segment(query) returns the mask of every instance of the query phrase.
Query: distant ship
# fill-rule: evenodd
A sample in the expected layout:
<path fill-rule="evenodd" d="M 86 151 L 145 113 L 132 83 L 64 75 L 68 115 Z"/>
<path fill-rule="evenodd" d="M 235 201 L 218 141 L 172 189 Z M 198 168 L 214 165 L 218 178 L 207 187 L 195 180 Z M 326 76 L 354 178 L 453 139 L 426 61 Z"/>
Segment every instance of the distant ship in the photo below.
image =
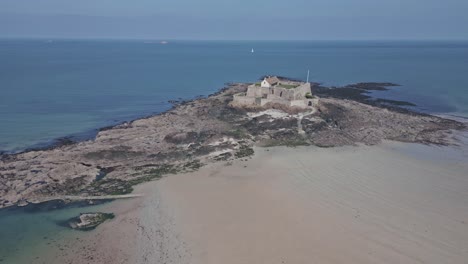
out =
<path fill-rule="evenodd" d="M 252 47 L 251 53 L 254 53 L 254 49 Z"/>
<path fill-rule="evenodd" d="M 161 41 L 160 44 L 164 44 L 162 45 L 167 44 L 168 44 L 168 41 Z"/>

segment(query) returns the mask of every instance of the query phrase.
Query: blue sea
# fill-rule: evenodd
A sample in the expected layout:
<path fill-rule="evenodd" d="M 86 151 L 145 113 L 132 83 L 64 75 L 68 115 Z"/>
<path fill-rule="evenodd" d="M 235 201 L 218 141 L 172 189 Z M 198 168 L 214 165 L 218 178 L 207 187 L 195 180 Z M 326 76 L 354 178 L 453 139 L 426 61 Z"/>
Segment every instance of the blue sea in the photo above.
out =
<path fill-rule="evenodd" d="M 309 68 L 312 81 L 335 86 L 359 82 L 392 82 L 402 85 L 389 91 L 375 93 L 376 96 L 392 99 L 406 100 L 417 104 L 419 110 L 432 113 L 441 113 L 468 117 L 468 42 L 428 41 L 421 42 L 405 41 L 248 41 L 170 41 L 164 46 L 158 41 L 128 40 L 25 40 L 5 39 L 0 41 L 0 151 L 17 152 L 27 148 L 48 145 L 56 138 L 70 136 L 77 140 L 92 137 L 98 128 L 167 110 L 171 107 L 167 100 L 194 98 L 199 95 L 207 95 L 220 89 L 228 82 L 251 82 L 266 74 L 305 79 Z"/>

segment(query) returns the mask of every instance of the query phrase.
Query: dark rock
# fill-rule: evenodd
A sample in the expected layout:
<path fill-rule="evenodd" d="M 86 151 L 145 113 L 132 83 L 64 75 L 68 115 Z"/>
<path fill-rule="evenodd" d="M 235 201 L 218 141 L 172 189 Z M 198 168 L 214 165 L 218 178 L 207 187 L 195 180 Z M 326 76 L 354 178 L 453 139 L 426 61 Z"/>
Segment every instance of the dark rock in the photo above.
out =
<path fill-rule="evenodd" d="M 60 223 L 57 224 L 61 225 L 65 225 L 73 229 L 83 231 L 89 231 L 95 229 L 96 227 L 104 222 L 109 219 L 112 219 L 116 216 L 112 213 L 104 213 L 98 212 L 96 213 L 81 213 L 79 216 L 71 218 L 68 220 L 64 222 Z"/>

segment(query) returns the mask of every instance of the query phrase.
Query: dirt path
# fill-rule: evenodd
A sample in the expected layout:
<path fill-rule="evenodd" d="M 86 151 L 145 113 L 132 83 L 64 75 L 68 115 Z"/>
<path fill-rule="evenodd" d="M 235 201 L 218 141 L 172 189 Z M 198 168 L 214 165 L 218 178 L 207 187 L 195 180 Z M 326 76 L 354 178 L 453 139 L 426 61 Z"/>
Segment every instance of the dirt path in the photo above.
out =
<path fill-rule="evenodd" d="M 305 136 L 306 133 L 305 132 L 303 129 L 302 125 L 302 121 L 305 116 L 308 116 L 316 113 L 317 111 L 316 107 L 315 109 L 314 107 L 313 110 L 309 112 L 303 113 L 299 113 L 298 116 L 297 123 L 298 129 L 298 133 L 301 135 Z"/>

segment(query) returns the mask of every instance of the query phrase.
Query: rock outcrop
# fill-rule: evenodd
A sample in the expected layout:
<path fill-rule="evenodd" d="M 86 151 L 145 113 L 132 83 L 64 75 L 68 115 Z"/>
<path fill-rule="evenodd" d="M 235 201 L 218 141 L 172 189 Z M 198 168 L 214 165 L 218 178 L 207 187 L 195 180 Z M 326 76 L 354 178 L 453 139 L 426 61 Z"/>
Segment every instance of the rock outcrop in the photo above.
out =
<path fill-rule="evenodd" d="M 70 219 L 65 223 L 71 228 L 77 230 L 84 231 L 88 231 L 94 229 L 99 225 L 109 219 L 113 219 L 114 218 L 114 214 L 110 213 L 104 213 L 98 212 L 96 213 L 82 213 L 78 216 Z"/>
<path fill-rule="evenodd" d="M 223 162 L 238 158 L 244 158 L 253 153 L 252 146 L 299 145 L 307 144 L 328 147 L 358 144 L 377 144 L 383 140 L 393 140 L 431 144 L 456 144 L 451 134 L 452 129 L 463 129 L 464 125 L 458 122 L 433 116 L 416 113 L 400 107 L 368 100 L 361 92 L 373 85 L 360 84 L 358 88 L 354 87 L 346 87 L 345 92 L 354 95 L 348 98 L 338 90 L 320 88 L 313 92 L 322 98 L 314 113 L 286 112 L 279 109 L 263 109 L 248 110 L 229 106 L 234 94 L 245 92 L 249 84 L 233 84 L 219 92 L 208 97 L 181 103 L 165 113 L 137 120 L 101 130 L 94 139 L 73 144 L 65 144 L 52 149 L 30 151 L 13 155 L 3 155 L 0 159 L 0 208 L 18 204 L 38 201 L 43 197 L 70 195 L 86 196 L 124 194 L 131 192 L 133 185 L 169 174 L 193 170 L 210 162 Z"/>

